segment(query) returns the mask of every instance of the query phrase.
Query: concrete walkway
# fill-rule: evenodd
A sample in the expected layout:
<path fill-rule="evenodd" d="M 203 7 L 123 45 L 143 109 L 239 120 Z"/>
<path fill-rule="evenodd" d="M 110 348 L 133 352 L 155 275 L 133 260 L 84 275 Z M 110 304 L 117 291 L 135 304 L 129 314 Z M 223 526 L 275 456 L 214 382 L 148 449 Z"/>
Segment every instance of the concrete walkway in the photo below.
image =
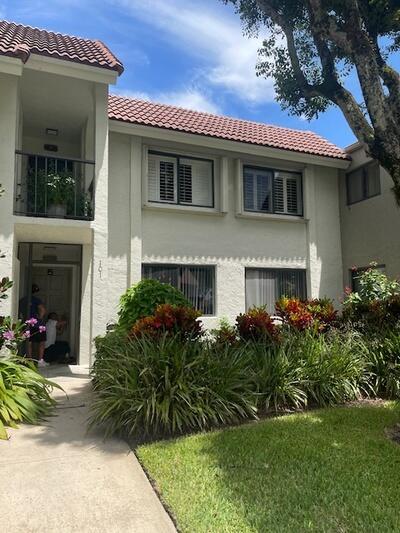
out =
<path fill-rule="evenodd" d="M 88 415 L 88 402 L 90 395 L 90 383 L 86 369 L 72 366 L 46 370 L 50 378 L 58 382 L 68 394 L 68 398 L 58 391 L 55 395 L 60 401 L 53 416 L 40 426 L 22 426 L 17 430 L 10 431 L 11 437 L 9 441 L 0 441 L 0 512 L 2 533 L 27 533 L 102 532 L 173 533 L 176 529 L 154 492 L 134 454 L 123 440 L 115 439 L 104 440 L 100 434 L 93 432 L 86 434 L 86 422 Z"/>

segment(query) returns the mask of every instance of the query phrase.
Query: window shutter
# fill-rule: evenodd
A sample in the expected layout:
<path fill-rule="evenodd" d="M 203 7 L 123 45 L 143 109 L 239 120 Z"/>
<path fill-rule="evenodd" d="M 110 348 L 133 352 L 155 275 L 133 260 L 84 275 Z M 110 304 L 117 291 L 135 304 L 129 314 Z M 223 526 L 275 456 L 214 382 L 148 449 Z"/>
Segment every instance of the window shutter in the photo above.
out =
<path fill-rule="evenodd" d="M 168 202 L 174 202 L 175 198 L 175 180 L 174 163 L 170 161 L 160 161 L 160 200 Z"/>
<path fill-rule="evenodd" d="M 159 190 L 159 180 L 157 168 L 158 158 L 152 154 L 148 154 L 148 197 L 150 201 L 160 201 Z"/>
<path fill-rule="evenodd" d="M 254 183 L 253 174 L 245 170 L 243 188 L 244 192 L 244 209 L 250 211 L 255 210 L 254 199 Z"/>
<path fill-rule="evenodd" d="M 148 192 L 149 200 L 155 202 L 176 202 L 176 175 L 177 163 L 176 158 L 149 153 L 148 158 Z"/>
<path fill-rule="evenodd" d="M 180 202 L 187 203 L 198 206 L 211 207 L 213 204 L 212 161 L 199 160 L 187 158 L 180 158 L 179 163 L 179 173 L 182 180 L 180 179 Z M 183 189 L 181 186 L 183 183 Z"/>
<path fill-rule="evenodd" d="M 301 185 L 301 175 L 293 173 L 276 172 L 274 180 L 274 212 L 281 214 L 300 215 L 302 212 Z"/>
<path fill-rule="evenodd" d="M 300 196 L 300 192 L 299 181 L 298 176 L 287 176 L 286 181 L 286 185 L 287 191 L 286 189 L 287 199 L 287 213 L 296 215 L 300 213 L 299 204 Z"/>
<path fill-rule="evenodd" d="M 274 213 L 285 213 L 284 189 L 284 179 L 281 175 L 276 175 L 274 181 Z"/>
<path fill-rule="evenodd" d="M 179 201 L 182 203 L 187 203 L 192 204 L 192 166 L 187 164 L 182 164 L 182 162 L 179 166 Z"/>

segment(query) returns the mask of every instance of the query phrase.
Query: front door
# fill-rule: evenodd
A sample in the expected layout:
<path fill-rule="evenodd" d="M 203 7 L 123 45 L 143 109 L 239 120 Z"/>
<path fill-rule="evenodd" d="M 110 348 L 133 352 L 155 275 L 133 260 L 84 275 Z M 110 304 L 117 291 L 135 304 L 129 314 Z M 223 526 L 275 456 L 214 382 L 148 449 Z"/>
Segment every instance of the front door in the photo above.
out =
<path fill-rule="evenodd" d="M 54 266 L 42 266 L 34 265 L 32 272 L 32 283 L 37 284 L 40 290 L 37 294 L 38 298 L 44 303 L 46 310 L 46 315 L 52 312 L 56 313 L 60 319 L 66 319 L 67 325 L 63 333 L 58 339 L 65 340 L 72 344 L 71 333 L 71 323 L 72 315 L 71 311 L 72 297 L 72 271 L 70 267 Z"/>

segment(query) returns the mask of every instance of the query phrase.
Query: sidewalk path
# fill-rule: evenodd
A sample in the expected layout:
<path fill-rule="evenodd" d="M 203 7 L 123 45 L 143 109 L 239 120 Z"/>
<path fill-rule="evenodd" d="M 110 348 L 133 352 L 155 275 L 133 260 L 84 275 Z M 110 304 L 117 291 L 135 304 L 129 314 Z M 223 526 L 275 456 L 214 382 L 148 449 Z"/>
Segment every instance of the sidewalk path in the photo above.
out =
<path fill-rule="evenodd" d="M 68 394 L 68 398 L 58 391 L 54 395 L 60 400 L 53 416 L 39 426 L 20 425 L 20 429 L 10 431 L 11 437 L 9 441 L 0 441 L 0 491 L 1 533 L 44 533 L 95 532 L 174 533 L 175 528 L 152 488 L 134 454 L 125 442 L 116 438 L 103 440 L 101 434 L 93 432 L 86 434 L 86 423 L 91 388 L 86 369 L 72 366 L 47 370 L 50 378 L 58 382 Z"/>

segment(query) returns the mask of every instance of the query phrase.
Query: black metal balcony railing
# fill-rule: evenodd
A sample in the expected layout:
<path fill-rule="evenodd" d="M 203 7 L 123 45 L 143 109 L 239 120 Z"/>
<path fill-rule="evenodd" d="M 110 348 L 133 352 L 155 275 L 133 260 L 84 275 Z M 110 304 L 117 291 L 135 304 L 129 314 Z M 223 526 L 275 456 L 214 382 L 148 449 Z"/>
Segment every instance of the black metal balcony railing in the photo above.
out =
<path fill-rule="evenodd" d="M 16 175 L 15 214 L 27 216 L 92 220 L 94 213 L 94 162 L 85 160 L 59 158 L 61 157 L 46 156 L 16 151 Z"/>

